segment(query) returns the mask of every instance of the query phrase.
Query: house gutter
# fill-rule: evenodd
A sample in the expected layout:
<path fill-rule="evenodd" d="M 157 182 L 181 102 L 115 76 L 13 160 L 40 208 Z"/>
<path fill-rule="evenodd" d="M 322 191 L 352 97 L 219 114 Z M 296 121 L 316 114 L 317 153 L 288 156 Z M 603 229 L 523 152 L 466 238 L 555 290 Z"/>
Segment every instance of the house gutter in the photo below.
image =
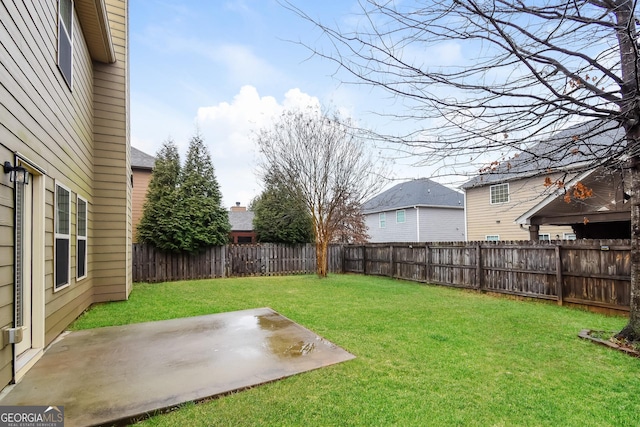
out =
<path fill-rule="evenodd" d="M 467 210 L 467 202 L 466 197 L 467 193 L 465 188 L 463 193 L 464 201 L 464 233 L 465 241 L 469 241 L 468 238 L 468 229 Z"/>

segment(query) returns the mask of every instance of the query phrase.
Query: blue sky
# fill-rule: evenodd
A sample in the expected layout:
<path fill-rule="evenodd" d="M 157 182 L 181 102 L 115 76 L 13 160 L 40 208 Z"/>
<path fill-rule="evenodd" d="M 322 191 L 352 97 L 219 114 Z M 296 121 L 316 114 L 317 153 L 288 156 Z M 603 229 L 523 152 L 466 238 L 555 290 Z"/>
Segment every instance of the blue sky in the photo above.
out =
<path fill-rule="evenodd" d="M 369 127 L 368 120 L 377 120 L 372 112 L 394 102 L 366 87 L 341 84 L 341 76 L 335 76 L 336 64 L 316 57 L 310 58 L 310 52 L 295 40 L 319 46 L 319 34 L 310 23 L 301 19 L 272 0 L 200 1 L 136 0 L 130 2 L 131 138 L 134 147 L 154 156 L 164 140 L 171 138 L 178 144 L 182 160 L 185 156 L 189 138 L 199 129 L 209 148 L 223 195 L 223 204 L 228 207 L 237 202 L 247 205 L 262 189 L 255 175 L 256 155 L 250 133 L 265 126 L 286 107 L 318 103 L 340 109 Z M 355 19 L 352 12 L 357 10 L 357 2 L 342 0 L 316 2 L 297 0 L 293 2 L 314 18 L 346 28 Z M 419 170 L 410 174 L 418 178 Z"/>

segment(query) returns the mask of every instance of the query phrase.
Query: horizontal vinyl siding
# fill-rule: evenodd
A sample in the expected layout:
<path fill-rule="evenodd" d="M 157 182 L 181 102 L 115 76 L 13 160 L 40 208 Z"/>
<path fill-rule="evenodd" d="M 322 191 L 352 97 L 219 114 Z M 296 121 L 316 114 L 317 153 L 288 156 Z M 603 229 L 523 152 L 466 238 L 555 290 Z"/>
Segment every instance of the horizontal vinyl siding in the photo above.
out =
<path fill-rule="evenodd" d="M 9 1 L 0 3 L 0 124 L 0 152 L 3 161 L 12 159 L 14 152 L 19 152 L 45 170 L 45 335 L 47 345 L 94 301 L 94 271 L 99 271 L 101 280 L 108 274 L 101 269 L 100 250 L 94 248 L 98 237 L 119 238 L 120 258 L 130 259 L 130 250 L 127 246 L 130 224 L 130 191 L 127 186 L 128 170 L 128 139 L 126 45 L 124 41 L 126 1 L 108 1 L 108 10 L 119 37 L 120 62 L 116 65 L 97 64 L 91 60 L 76 13 L 73 20 L 73 75 L 72 90 L 68 87 L 57 65 L 57 0 L 42 2 L 23 2 Z M 54 269 L 54 194 L 56 181 L 71 190 L 71 274 L 69 287 L 53 293 Z M 6 325 L 5 312 L 10 319 L 13 309 L 12 293 L 4 292 L 2 287 L 13 286 L 13 187 L 3 173 L 0 185 L 0 326 Z M 86 278 L 76 283 L 76 203 L 78 194 L 88 201 L 88 269 Z M 118 276 L 122 290 L 119 295 L 126 297 L 130 274 L 126 261 L 109 271 L 112 277 Z M 6 374 L 12 370 L 5 365 L 10 347 L 0 350 L 0 386 L 7 383 Z M 112 222 L 107 221 L 108 231 L 100 222 L 107 204 L 119 210 Z M 98 110 L 94 97 L 94 85 L 99 82 L 95 97 L 104 101 Z M 96 165 L 103 168 L 98 174 L 100 185 L 96 185 Z M 97 134 L 104 135 L 99 144 L 93 142 Z M 95 78 L 97 67 L 102 78 Z M 97 152 L 110 154 L 96 157 Z M 115 172 L 116 178 L 105 178 Z"/>
<path fill-rule="evenodd" d="M 405 223 L 396 223 L 396 210 L 389 211 L 385 212 L 386 216 L 386 227 L 382 228 L 379 227 L 379 213 L 370 214 L 366 215 L 366 224 L 368 228 L 367 232 L 370 236 L 369 241 L 374 243 L 385 242 L 413 242 L 417 239 L 416 218 L 415 209 L 405 209 Z"/>
<path fill-rule="evenodd" d="M 386 228 L 379 228 L 379 213 L 366 215 L 366 223 L 370 237 L 369 241 L 373 243 L 394 242 L 460 241 L 464 240 L 464 209 L 419 207 L 419 218 L 420 234 L 417 233 L 418 212 L 416 208 L 405 209 L 405 223 L 396 223 L 396 210 L 386 212 Z"/>
<path fill-rule="evenodd" d="M 152 173 L 150 170 L 144 170 L 134 169 L 133 173 L 134 179 L 134 183 L 132 193 L 132 225 L 133 223 L 132 231 L 133 241 L 136 242 L 137 225 L 142 217 L 144 203 L 146 199 L 147 190 L 151 179 Z"/>
<path fill-rule="evenodd" d="M 95 88 L 94 107 L 96 118 L 94 132 L 95 147 L 94 152 L 96 166 L 94 170 L 95 185 L 94 224 L 94 244 L 92 251 L 94 262 L 94 301 L 102 301 L 126 299 L 131 289 L 131 283 L 132 197 L 129 131 L 127 66 L 128 68 L 126 0 L 107 0 L 106 3 L 116 56 L 116 64 L 95 64 L 94 81 Z"/>
<path fill-rule="evenodd" d="M 91 279 L 75 284 L 75 229 L 72 227 L 71 252 L 71 282 L 69 288 L 53 293 L 53 223 L 54 179 L 71 189 L 71 223 L 75 227 L 75 195 L 80 193 L 89 199 L 92 192 L 92 102 L 92 64 L 87 52 L 78 22 L 74 16 L 73 77 L 73 92 L 66 84 L 57 66 L 57 1 L 45 2 L 3 2 L 0 6 L 0 58 L 0 138 L 2 161 L 13 160 L 13 152 L 19 152 L 45 170 L 45 275 L 44 279 L 45 315 L 45 344 L 49 343 L 79 314 L 92 302 L 85 298 L 79 304 L 77 295 L 92 295 Z M 8 176 L 3 174 L 0 195 L 0 205 L 8 212 L 3 212 L 0 237 L 0 328 L 13 324 L 13 238 L 13 184 L 8 182 Z M 4 385 L 12 379 L 11 346 L 6 346 L 0 353 L 0 384 Z M 67 323 L 58 326 L 56 318 L 64 318 Z M 4 223 L 4 218 L 11 218 L 11 224 Z"/>
<path fill-rule="evenodd" d="M 464 226 L 464 209 L 430 208 L 420 208 L 420 241 L 433 242 L 460 241 L 465 241 Z"/>
<path fill-rule="evenodd" d="M 12 327 L 13 323 L 13 293 L 14 271 L 13 267 L 14 253 L 14 217 L 13 213 L 14 203 L 14 198 L 13 185 L 9 180 L 9 176 L 3 173 L 0 178 L 0 328 Z M 0 387 L 10 382 L 13 374 L 12 369 L 12 353 L 10 345 L 0 351 Z M 12 159 L 13 153 L 0 145 L 0 159 Z"/>
<path fill-rule="evenodd" d="M 519 216 L 546 197 L 552 189 L 544 187 L 544 177 L 536 177 L 515 181 L 509 183 L 509 190 L 510 202 L 502 204 L 490 204 L 490 185 L 466 190 L 466 214 L 468 237 L 469 241 L 485 240 L 487 235 L 499 235 L 500 240 L 529 240 L 529 232 L 527 226 L 522 227 L 514 222 Z M 549 233 L 553 239 L 556 234 L 572 233 L 571 227 L 542 226 L 539 233 Z M 552 180 L 558 179 L 561 175 L 550 175 Z"/>

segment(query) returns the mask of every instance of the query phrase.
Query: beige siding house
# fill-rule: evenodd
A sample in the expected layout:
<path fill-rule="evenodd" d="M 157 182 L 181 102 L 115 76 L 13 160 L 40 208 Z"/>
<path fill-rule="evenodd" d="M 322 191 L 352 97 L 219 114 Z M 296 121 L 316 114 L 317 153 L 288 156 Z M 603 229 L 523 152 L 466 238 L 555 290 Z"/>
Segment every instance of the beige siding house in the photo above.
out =
<path fill-rule="evenodd" d="M 128 0 L 50 0 L 46 1 L 3 1 L 0 7 L 0 162 L 5 166 L 0 178 L 0 354 L 0 387 L 18 380 L 40 357 L 44 348 L 93 302 L 127 299 L 131 289 L 131 176 L 129 139 L 128 34 Z M 11 168 L 25 168 L 29 173 L 28 183 L 18 182 Z"/>
<path fill-rule="evenodd" d="M 154 157 L 139 150 L 131 146 L 131 163 L 133 178 L 132 207 L 132 217 L 133 231 L 132 229 L 133 242 L 137 242 L 137 227 L 142 217 L 144 204 L 146 200 L 147 190 L 150 183 L 155 162 Z"/>
<path fill-rule="evenodd" d="M 530 236 L 529 226 L 516 223 L 516 219 L 524 212 L 531 208 L 542 198 L 549 194 L 550 189 L 544 186 L 545 177 L 532 177 L 510 180 L 492 184 L 478 186 L 465 189 L 465 214 L 467 237 L 468 241 L 476 241 L 495 240 L 506 241 L 529 240 Z M 571 227 L 541 226 L 538 232 L 543 239 L 549 238 L 551 240 L 573 238 L 574 234 Z M 554 181 L 562 176 L 559 173 L 550 176 Z M 498 192 L 503 195 L 501 199 L 496 197 Z"/>
<path fill-rule="evenodd" d="M 571 186 L 579 182 L 591 191 L 591 196 L 585 199 L 573 198 L 566 200 L 564 192 L 558 189 L 521 215 L 516 222 L 525 226 L 537 225 L 541 226 L 550 225 L 567 225 L 572 227 L 577 239 L 631 239 L 631 229 L 630 176 L 617 169 L 611 169 L 602 167 L 586 171 L 577 176 L 567 185 Z"/>
<path fill-rule="evenodd" d="M 512 159 L 501 163 L 489 171 L 479 175 L 461 186 L 465 192 L 465 226 L 468 241 L 495 240 L 493 241 L 575 239 L 578 224 L 573 224 L 566 221 L 532 221 L 521 217 L 548 198 L 558 198 L 558 185 L 545 185 L 545 181 L 552 183 L 570 183 L 586 171 L 595 169 L 601 163 L 615 155 L 614 148 L 621 135 L 615 125 L 599 121 L 591 121 L 573 126 L 539 142 Z M 565 207 L 560 204 L 554 204 L 555 208 L 567 211 L 576 210 L 578 205 L 574 203 Z M 553 214 L 547 211 L 547 215 Z"/>

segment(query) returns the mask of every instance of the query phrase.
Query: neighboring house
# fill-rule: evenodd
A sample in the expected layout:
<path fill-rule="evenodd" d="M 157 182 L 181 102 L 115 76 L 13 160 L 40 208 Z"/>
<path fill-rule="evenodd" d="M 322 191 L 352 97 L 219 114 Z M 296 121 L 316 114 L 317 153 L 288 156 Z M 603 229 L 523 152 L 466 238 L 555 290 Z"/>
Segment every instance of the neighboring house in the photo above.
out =
<path fill-rule="evenodd" d="M 246 207 L 240 206 L 239 201 L 235 204 L 237 205 L 230 208 L 229 217 L 229 221 L 231 226 L 230 239 L 231 243 L 238 244 L 247 244 L 256 243 L 257 237 L 253 227 L 254 212 L 250 211 L 247 211 Z"/>
<path fill-rule="evenodd" d="M 47 1 L 3 1 L 0 5 L 0 160 L 5 167 L 0 179 L 0 387 L 19 380 L 40 357 L 44 349 L 75 319 L 94 302 L 127 299 L 131 289 L 131 180 L 129 139 L 128 10 L 127 0 L 51 0 Z M 14 167 L 24 168 L 30 175 L 27 183 L 16 182 Z"/>
<path fill-rule="evenodd" d="M 618 129 L 599 121 L 591 121 L 570 127 L 536 144 L 512 159 L 501 163 L 487 173 L 480 174 L 463 185 L 465 193 L 465 214 L 467 241 L 492 240 L 536 240 L 573 239 L 577 238 L 576 233 L 568 222 L 542 222 L 534 224 L 521 217 L 552 194 L 554 199 L 558 196 L 556 185 L 545 185 L 546 177 L 552 183 L 559 181 L 567 184 L 567 188 L 579 180 L 585 167 L 592 167 L 598 159 L 606 159 L 614 156 L 615 143 L 620 137 Z M 547 203 L 544 205 L 570 211 L 577 205 L 565 206 Z M 586 134 L 595 135 L 585 139 L 581 137 Z M 575 141 L 575 145 L 567 144 Z"/>
<path fill-rule="evenodd" d="M 563 190 L 558 190 L 543 199 L 516 219 L 516 223 L 531 227 L 550 225 L 570 226 L 577 239 L 631 239 L 631 212 L 629 200 L 630 196 L 625 191 L 625 186 L 629 186 L 629 180 L 619 171 L 614 171 L 598 168 L 581 173 L 565 186 L 570 187 L 579 181 L 594 194 L 590 197 L 581 200 L 574 197 L 567 201 Z"/>
<path fill-rule="evenodd" d="M 132 208 L 132 230 L 133 242 L 137 242 L 137 227 L 142 216 L 144 204 L 146 200 L 147 190 L 151 179 L 152 173 L 155 163 L 155 157 L 147 154 L 131 146 L 131 166 L 133 177 Z"/>
<path fill-rule="evenodd" d="M 396 185 L 371 199 L 363 204 L 363 211 L 371 242 L 410 242 L 461 241 L 465 240 L 464 227 L 464 199 L 463 194 L 428 179 L 424 178 L 405 182 Z"/>

